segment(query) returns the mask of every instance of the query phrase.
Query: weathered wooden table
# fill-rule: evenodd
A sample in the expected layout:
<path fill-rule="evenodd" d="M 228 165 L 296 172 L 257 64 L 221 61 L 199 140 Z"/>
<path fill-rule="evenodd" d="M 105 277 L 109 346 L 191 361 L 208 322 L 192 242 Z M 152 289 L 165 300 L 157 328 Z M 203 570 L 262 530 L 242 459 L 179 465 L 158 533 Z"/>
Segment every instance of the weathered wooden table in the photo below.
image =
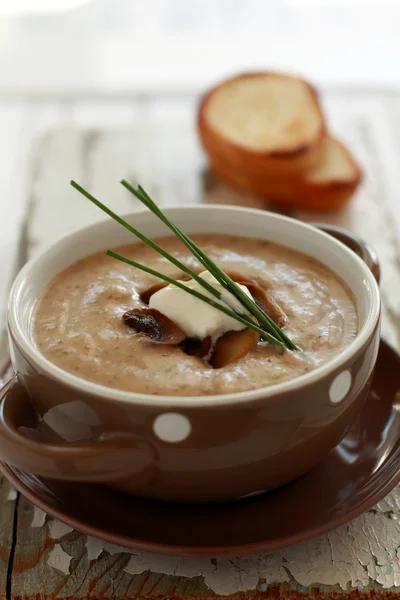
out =
<path fill-rule="evenodd" d="M 205 160 L 198 146 L 193 126 L 195 98 L 184 95 L 142 95 L 100 99 L 42 96 L 24 100 L 0 98 L 0 154 L 2 161 L 0 242 L 2 253 L 0 284 L 4 292 L 18 267 L 41 246 L 66 231 L 100 217 L 99 213 L 69 188 L 69 180 L 74 177 L 121 212 L 136 205 L 117 183 L 123 177 L 140 181 L 164 204 L 205 201 L 238 202 L 242 199 L 225 188 L 213 186 L 203 174 Z M 130 551 L 86 536 L 48 517 L 0 480 L 0 598 L 137 598 L 142 597 L 201 598 L 215 596 L 334 598 L 383 598 L 400 597 L 400 489 L 395 490 L 372 510 L 333 532 L 295 547 L 269 554 L 235 559 L 183 559 Z M 357 196 L 343 213 L 323 216 L 324 221 L 343 225 L 361 234 L 376 247 L 383 264 L 384 336 L 400 350 L 400 94 L 370 90 L 330 89 L 326 91 L 324 98 L 332 131 L 348 141 L 366 171 L 366 179 Z M 315 220 L 315 215 L 297 214 L 300 219 Z"/>

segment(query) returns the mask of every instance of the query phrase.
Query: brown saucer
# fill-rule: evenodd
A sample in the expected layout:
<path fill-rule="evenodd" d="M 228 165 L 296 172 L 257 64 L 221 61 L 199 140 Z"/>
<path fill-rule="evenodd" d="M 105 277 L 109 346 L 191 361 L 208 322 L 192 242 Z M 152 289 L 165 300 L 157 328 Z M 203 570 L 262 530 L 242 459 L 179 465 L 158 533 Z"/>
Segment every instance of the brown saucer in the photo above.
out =
<path fill-rule="evenodd" d="M 53 516 L 83 532 L 123 546 L 135 549 L 182 556 L 199 556 L 240 555 L 273 550 L 303 541 L 328 531 L 350 520 L 371 507 L 389 492 L 400 479 L 400 395 L 400 357 L 382 340 L 372 389 L 361 414 L 342 442 L 321 465 L 297 481 L 275 492 L 223 505 L 182 505 L 163 503 L 136 498 L 100 485 L 51 481 L 38 478 L 15 470 L 5 463 L 0 463 L 0 469 L 13 485 L 35 504 Z"/>

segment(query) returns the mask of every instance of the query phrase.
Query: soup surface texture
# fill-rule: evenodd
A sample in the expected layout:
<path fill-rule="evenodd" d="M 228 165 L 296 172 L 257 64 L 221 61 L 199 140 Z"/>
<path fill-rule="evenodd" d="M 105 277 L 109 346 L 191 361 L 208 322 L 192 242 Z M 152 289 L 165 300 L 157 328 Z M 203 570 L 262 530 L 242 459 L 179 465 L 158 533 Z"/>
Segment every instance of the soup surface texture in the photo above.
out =
<path fill-rule="evenodd" d="M 44 291 L 36 308 L 32 325 L 34 338 L 42 354 L 59 367 L 85 379 L 113 388 L 142 393 L 174 396 L 224 394 L 260 388 L 297 377 L 325 363 L 351 343 L 357 334 L 358 320 L 354 299 L 344 283 L 329 269 L 313 258 L 279 245 L 262 240 L 218 234 L 199 234 L 192 236 L 198 245 L 226 271 L 234 271 L 258 280 L 288 317 L 285 331 L 304 351 L 279 353 L 273 346 L 260 343 L 244 357 L 220 369 L 214 369 L 199 357 L 186 355 L 180 347 L 155 344 L 140 337 L 122 321 L 122 315 L 129 309 L 143 306 L 139 295 L 159 280 L 141 271 L 107 256 L 102 252 L 91 255 L 75 263 L 54 278 Z M 182 275 L 173 265 L 144 244 L 140 243 L 115 249 L 120 253 L 177 279 Z M 177 238 L 168 236 L 157 240 L 162 247 L 196 271 L 202 270 L 190 253 Z"/>

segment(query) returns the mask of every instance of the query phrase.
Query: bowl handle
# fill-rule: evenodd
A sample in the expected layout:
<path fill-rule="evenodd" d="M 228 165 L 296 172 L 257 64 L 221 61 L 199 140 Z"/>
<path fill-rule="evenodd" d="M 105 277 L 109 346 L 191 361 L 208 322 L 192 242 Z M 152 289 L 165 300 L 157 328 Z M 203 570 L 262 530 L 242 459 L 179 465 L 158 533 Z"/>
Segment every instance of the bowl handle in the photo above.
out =
<path fill-rule="evenodd" d="M 320 223 L 312 223 L 312 225 L 331 235 L 355 252 L 367 265 L 369 267 L 378 283 L 380 282 L 381 271 L 378 257 L 374 249 L 370 245 L 357 235 L 345 229 L 328 224 Z"/>
<path fill-rule="evenodd" d="M 127 435 L 122 438 L 104 441 L 96 441 L 82 445 L 54 445 L 34 440 L 22 433 L 15 424 L 19 416 L 33 413 L 25 388 L 15 375 L 3 387 L 0 392 L 0 451 L 1 459 L 22 470 L 46 478 L 91 482 L 105 482 L 120 479 L 128 475 L 138 476 L 138 480 L 149 479 L 156 461 L 155 451 L 152 446 L 143 440 Z"/>

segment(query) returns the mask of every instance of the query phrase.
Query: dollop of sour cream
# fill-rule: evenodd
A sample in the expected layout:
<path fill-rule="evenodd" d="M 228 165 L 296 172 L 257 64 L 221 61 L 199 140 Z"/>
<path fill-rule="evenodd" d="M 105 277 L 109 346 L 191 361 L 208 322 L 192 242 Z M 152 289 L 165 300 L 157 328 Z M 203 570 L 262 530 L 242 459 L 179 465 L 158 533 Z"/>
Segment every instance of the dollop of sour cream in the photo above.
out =
<path fill-rule="evenodd" d="M 210 335 L 215 339 L 227 331 L 233 330 L 238 331 L 246 328 L 245 325 L 174 285 L 170 284 L 152 295 L 149 302 L 149 307 L 157 310 L 169 318 L 180 327 L 187 337 L 203 339 Z M 209 271 L 203 271 L 199 276 L 206 281 L 222 294 L 223 301 L 218 299 L 195 280 L 181 281 L 184 285 L 218 302 L 227 304 L 228 308 L 235 309 L 242 314 L 249 314 L 248 312 L 233 294 L 224 289 L 214 276 Z M 252 297 L 247 287 L 237 284 L 250 298 Z"/>

